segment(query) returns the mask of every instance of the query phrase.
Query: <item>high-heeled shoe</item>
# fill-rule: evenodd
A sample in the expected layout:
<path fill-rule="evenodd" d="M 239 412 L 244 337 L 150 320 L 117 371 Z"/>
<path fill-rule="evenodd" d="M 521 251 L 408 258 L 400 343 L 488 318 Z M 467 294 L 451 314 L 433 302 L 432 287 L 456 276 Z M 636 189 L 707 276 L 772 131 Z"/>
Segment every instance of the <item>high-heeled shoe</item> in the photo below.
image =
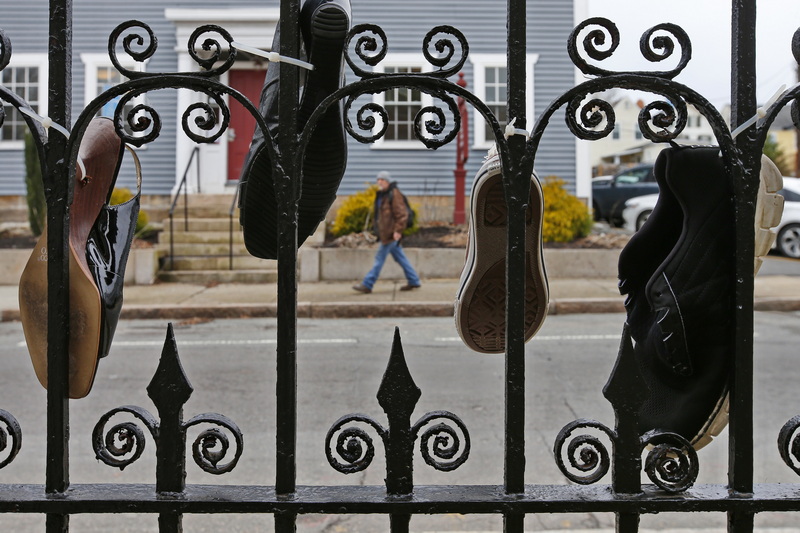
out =
<path fill-rule="evenodd" d="M 298 117 L 298 127 L 301 131 L 313 111 L 327 97 L 343 85 L 343 47 L 351 22 L 350 0 L 307 0 L 301 8 L 300 17 L 302 51 L 315 68 L 307 76 L 303 86 Z M 298 247 L 304 242 L 324 219 L 334 200 L 346 167 L 347 149 L 343 118 L 343 101 L 330 107 L 319 120 L 310 138 L 303 157 L 303 177 L 298 206 Z M 239 187 L 240 222 L 242 226 L 246 249 L 254 256 L 269 259 L 277 259 L 277 227 L 278 211 L 271 165 L 264 135 L 257 129 L 242 171 Z M 279 69 L 277 63 L 268 67 L 259 107 L 273 137 L 279 144 L 278 119 Z M 275 33 L 272 49 L 278 51 L 280 42 L 280 28 Z"/>
<path fill-rule="evenodd" d="M 79 168 L 76 174 L 69 230 L 69 291 L 70 313 L 69 370 L 69 398 L 82 398 L 91 391 L 99 359 L 107 355 L 119 316 L 125 267 L 138 216 L 140 191 L 129 201 L 118 205 L 108 206 L 122 159 L 123 144 L 117 135 L 112 120 L 97 117 L 87 128 L 79 150 L 79 158 L 83 161 L 86 175 Z M 46 227 L 20 277 L 19 292 L 20 313 L 26 342 L 36 375 L 42 385 L 47 388 L 47 233 Z M 134 153 L 139 189 L 141 182 L 140 165 Z"/>

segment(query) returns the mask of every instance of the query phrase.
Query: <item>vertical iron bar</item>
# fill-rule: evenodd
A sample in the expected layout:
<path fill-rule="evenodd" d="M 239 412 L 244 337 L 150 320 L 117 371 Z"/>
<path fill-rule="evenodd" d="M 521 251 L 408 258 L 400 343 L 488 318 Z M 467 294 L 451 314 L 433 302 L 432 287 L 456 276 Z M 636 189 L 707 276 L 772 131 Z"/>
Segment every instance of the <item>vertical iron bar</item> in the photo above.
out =
<path fill-rule="evenodd" d="M 637 533 L 639 529 L 640 518 L 639 514 L 633 513 L 616 513 L 615 520 L 616 518 L 616 533 Z"/>
<path fill-rule="evenodd" d="M 45 185 L 47 203 L 48 251 L 47 280 L 48 284 L 47 355 L 48 364 L 46 492 L 51 494 L 65 492 L 69 486 L 69 408 L 68 395 L 69 357 L 69 275 L 68 264 L 69 206 L 71 198 L 71 180 L 63 163 L 67 140 L 55 132 L 48 136 Z M 69 129 L 71 122 L 72 5 L 71 0 L 50 0 L 48 84 L 48 114 L 57 123 Z M 47 514 L 45 530 L 49 533 L 63 533 L 69 531 L 69 515 Z"/>
<path fill-rule="evenodd" d="M 410 529 L 410 525 L 411 515 L 407 514 L 391 514 L 390 517 L 390 533 L 409 533 Z"/>
<path fill-rule="evenodd" d="M 755 143 L 755 128 L 750 128 L 735 139 L 740 152 L 743 173 L 734 176 L 736 237 L 735 347 L 733 375 L 730 395 L 729 484 L 732 490 L 739 493 L 753 493 L 753 383 L 753 277 L 754 231 L 752 222 L 755 212 L 754 206 L 758 185 L 761 147 Z M 752 0 L 733 0 L 731 30 L 732 46 L 731 89 L 732 93 L 731 128 L 734 128 L 756 113 L 756 52 L 755 48 L 756 6 Z M 753 533 L 754 513 L 730 511 L 728 515 L 728 531 L 735 533 Z"/>
<path fill-rule="evenodd" d="M 273 167 L 278 211 L 278 268 L 277 365 L 276 403 L 277 413 L 276 442 L 276 492 L 281 495 L 295 492 L 296 482 L 297 364 L 296 330 L 297 320 L 297 192 L 298 188 L 297 141 L 298 91 L 299 84 L 297 68 L 285 63 L 273 63 L 270 68 L 280 68 L 279 119 L 281 135 L 280 158 L 281 168 Z M 299 48 L 298 37 L 299 2 L 295 0 L 282 0 L 280 11 L 280 54 L 287 57 L 298 57 Z M 280 521 L 276 515 L 276 529 L 279 533 L 294 531 L 296 515 L 285 515 Z"/>
<path fill-rule="evenodd" d="M 755 128 L 750 128 L 735 139 L 742 158 L 744 174 L 734 181 L 737 238 L 736 261 L 735 360 L 730 401 L 729 480 L 732 489 L 737 492 L 751 493 L 753 489 L 753 421 L 752 405 L 753 397 L 752 377 L 753 365 L 752 357 L 753 307 L 753 279 L 754 231 L 752 222 L 755 212 L 754 205 L 758 185 L 761 147 L 755 144 Z M 756 5 L 752 0 L 732 0 L 732 101 L 731 128 L 735 127 L 754 115 L 756 111 L 755 31 L 756 27 Z"/>
<path fill-rule="evenodd" d="M 505 428 L 506 434 L 505 457 L 505 490 L 509 493 L 520 493 L 524 491 L 525 464 L 525 371 L 524 348 L 524 313 L 525 213 L 524 206 L 528 201 L 530 170 L 524 177 L 524 165 L 520 166 L 525 152 L 525 137 L 514 135 L 509 140 L 510 157 L 513 162 L 512 182 L 517 180 L 510 192 L 506 190 L 505 197 L 508 209 L 508 232 L 506 276 L 506 396 Z M 524 0 L 509 0 L 507 17 L 508 35 L 507 51 L 508 101 L 508 120 L 516 119 L 516 128 L 526 128 L 526 64 L 526 4 Z M 522 517 L 506 518 L 506 531 L 522 531 Z M 518 196 L 521 190 L 525 191 L 523 196 Z M 511 169 L 504 169 L 507 174 Z"/>
<path fill-rule="evenodd" d="M 48 136 L 46 180 L 45 190 L 50 189 L 47 195 L 48 257 L 48 394 L 48 422 L 47 493 L 64 492 L 69 485 L 68 444 L 68 400 L 69 292 L 68 250 L 70 183 L 63 163 L 66 147 L 66 139 L 52 129 Z M 55 122 L 69 129 L 71 121 L 72 0 L 51 0 L 50 5 L 49 77 L 48 88 L 49 115 Z"/>
<path fill-rule="evenodd" d="M 183 533 L 182 522 L 182 515 L 173 513 L 160 513 L 158 519 L 159 533 Z"/>

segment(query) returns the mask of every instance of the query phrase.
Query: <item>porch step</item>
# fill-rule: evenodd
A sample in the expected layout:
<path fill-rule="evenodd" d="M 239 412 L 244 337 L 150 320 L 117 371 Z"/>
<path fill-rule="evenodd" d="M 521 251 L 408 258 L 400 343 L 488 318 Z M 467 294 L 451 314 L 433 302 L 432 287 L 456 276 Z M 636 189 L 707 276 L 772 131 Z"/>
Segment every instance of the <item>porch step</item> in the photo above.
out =
<path fill-rule="evenodd" d="M 224 242 L 208 242 L 204 243 L 184 242 L 180 242 L 176 241 L 171 248 L 168 242 L 159 244 L 158 247 L 164 251 L 165 255 L 169 256 L 170 253 L 174 253 L 176 257 L 181 256 L 203 255 L 206 256 L 223 256 L 227 257 L 232 253 L 227 240 Z M 245 245 L 241 242 L 233 242 L 232 255 L 237 256 L 248 255 Z"/>
<path fill-rule="evenodd" d="M 204 255 L 200 256 L 193 256 L 181 255 L 176 255 L 173 259 L 168 258 L 164 266 L 173 271 L 194 271 L 229 270 L 231 265 L 231 259 L 227 254 L 215 256 Z M 277 271 L 277 261 L 273 260 L 266 260 L 248 255 L 233 255 L 232 265 L 234 270 L 254 270 Z"/>
<path fill-rule="evenodd" d="M 172 221 L 167 217 L 163 219 L 163 229 L 159 234 L 159 248 L 164 251 L 161 270 L 157 279 L 164 281 L 192 283 L 259 283 L 272 282 L 277 279 L 277 261 L 265 260 L 251 256 L 245 248 L 243 233 L 238 221 L 238 211 L 234 212 L 233 219 L 229 216 L 230 208 L 233 199 L 231 195 L 194 195 L 189 197 L 188 218 L 184 218 L 182 199 L 178 202 L 176 211 Z M 325 224 L 321 224 L 316 234 L 307 240 L 307 245 L 320 244 L 324 239 Z M 233 254 L 233 269 L 229 262 Z M 231 235 L 233 244 L 231 249 Z"/>
<path fill-rule="evenodd" d="M 219 283 L 269 283 L 277 281 L 277 271 L 265 270 L 194 270 L 190 271 L 161 271 L 158 276 L 159 280 L 167 282 L 191 283 L 198 284 Z"/>
<path fill-rule="evenodd" d="M 171 238 L 173 243 L 205 245 L 203 244 L 228 244 L 231 237 L 229 231 L 201 231 L 191 232 L 176 231 L 171 237 L 169 230 L 163 230 L 159 236 L 159 243 L 168 246 Z M 244 242 L 243 235 L 240 230 L 235 229 L 232 236 L 234 244 L 240 244 Z"/>
<path fill-rule="evenodd" d="M 226 215 L 225 217 L 217 217 L 213 218 L 205 217 L 194 217 L 184 220 L 183 217 L 175 217 L 172 221 L 168 218 L 163 220 L 163 230 L 167 232 L 174 226 L 173 233 L 185 232 L 225 232 L 227 235 L 232 227 L 234 233 L 241 233 L 241 228 L 238 217 L 234 216 L 232 219 Z"/>

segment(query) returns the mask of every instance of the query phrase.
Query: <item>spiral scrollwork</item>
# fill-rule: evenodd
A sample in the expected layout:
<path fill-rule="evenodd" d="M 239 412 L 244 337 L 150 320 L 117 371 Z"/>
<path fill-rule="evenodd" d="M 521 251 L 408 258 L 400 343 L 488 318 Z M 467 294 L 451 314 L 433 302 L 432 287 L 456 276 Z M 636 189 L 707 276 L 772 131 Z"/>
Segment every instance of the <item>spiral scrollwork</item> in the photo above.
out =
<path fill-rule="evenodd" d="M 345 53 L 345 60 L 357 76 L 362 78 L 376 75 L 375 73 L 361 69 L 350 54 L 352 40 L 356 39 L 355 44 L 352 49 L 358 58 L 365 64 L 373 68 L 382 61 L 388 52 L 388 43 L 386 35 L 382 28 L 373 24 L 361 24 L 353 27 L 350 32 L 344 47 Z"/>
<path fill-rule="evenodd" d="M 412 431 L 420 440 L 420 451 L 423 458 L 428 465 L 440 471 L 451 471 L 456 469 L 468 459 L 471 447 L 469 433 L 462 420 L 454 414 L 446 411 L 436 411 L 427 414 L 414 425 Z M 437 420 L 443 420 L 439 423 L 431 424 Z"/>
<path fill-rule="evenodd" d="M 423 41 L 423 55 L 429 63 L 440 69 L 432 74 L 442 77 L 449 77 L 458 73 L 467 60 L 469 49 L 468 43 L 464 35 L 456 28 L 446 25 L 442 25 L 433 28 L 427 33 Z M 453 65 L 449 66 L 460 50 L 460 54 Z M 436 51 L 436 56 L 431 52 L 432 48 Z M 458 41 L 458 47 L 453 41 Z"/>
<path fill-rule="evenodd" d="M 192 445 L 193 457 L 197 465 L 206 472 L 217 475 L 223 474 L 233 470 L 242 454 L 244 445 L 242 432 L 233 421 L 221 415 L 212 413 L 205 413 L 194 417 L 183 425 L 185 429 L 201 424 L 212 424 L 219 427 L 207 428 L 199 434 Z M 229 435 L 233 436 L 236 446 L 235 455 L 226 463 L 221 462 L 227 458 L 231 445 Z"/>
<path fill-rule="evenodd" d="M 0 470 L 13 461 L 21 449 L 22 443 L 22 430 L 16 418 L 7 411 L 0 409 L 0 438 L 0 452 L 6 457 L 0 461 Z"/>
<path fill-rule="evenodd" d="M 675 139 L 685 128 L 688 115 L 685 102 L 681 99 L 666 101 L 653 101 L 644 106 L 640 112 L 638 120 L 639 127 L 644 137 L 655 142 L 663 142 Z"/>
<path fill-rule="evenodd" d="M 684 30 L 675 24 L 664 23 L 655 26 L 646 31 L 643 35 L 640 41 L 640 49 L 643 55 L 648 61 L 655 62 L 663 61 L 673 55 L 676 41 L 678 42 L 682 52 L 679 65 L 673 70 L 674 74 L 668 77 L 673 77 L 683 70 L 691 57 L 691 42 Z"/>
<path fill-rule="evenodd" d="M 434 76 L 444 78 L 457 74 L 465 64 L 469 54 L 469 45 L 464 35 L 456 28 L 446 25 L 441 25 L 433 28 L 424 36 L 422 47 L 422 52 L 425 58 L 435 69 L 425 75 Z M 351 54 L 351 49 L 362 64 L 371 67 L 375 67 L 384 59 L 388 51 L 388 39 L 382 28 L 373 24 L 362 24 L 353 27 L 349 34 L 345 47 L 345 59 L 355 74 L 362 78 L 369 78 L 389 76 L 395 75 L 363 69 Z"/>
<path fill-rule="evenodd" d="M 581 55 L 581 49 L 590 58 L 597 61 L 601 61 L 613 55 L 620 42 L 620 35 L 617 26 L 610 20 L 599 17 L 595 17 L 586 20 L 576 26 L 572 31 L 568 39 L 568 53 L 573 63 L 585 74 L 599 74 L 607 72 L 589 64 Z M 579 48 L 578 40 L 587 28 L 582 43 L 582 48 Z"/>
<path fill-rule="evenodd" d="M 114 120 L 116 132 L 125 143 L 140 147 L 153 141 L 159 136 L 161 129 L 161 120 L 157 111 L 150 106 L 142 103 L 134 105 L 126 112 L 126 108 L 133 99 L 139 97 L 143 93 L 131 91 L 121 97 L 115 109 Z"/>
<path fill-rule="evenodd" d="M 188 51 L 193 60 L 199 64 L 204 70 L 206 74 L 218 75 L 222 72 L 226 71 L 234 64 L 236 57 L 236 49 L 232 46 L 233 38 L 230 33 L 221 27 L 216 25 L 203 25 L 194 30 L 188 42 Z M 198 40 L 205 35 L 205 39 L 199 47 L 203 50 L 212 53 L 207 57 L 201 57 L 198 53 Z M 229 52 L 223 64 L 215 69 L 213 69 L 214 64 L 221 60 L 223 54 L 227 49 Z M 228 44 L 224 47 L 218 38 L 212 37 L 215 34 L 222 38 Z"/>
<path fill-rule="evenodd" d="M 138 460 L 144 451 L 146 440 L 144 432 L 138 424 L 129 421 L 118 423 L 106 431 L 106 426 L 110 419 L 120 413 L 127 413 L 132 415 L 143 423 L 154 438 L 159 424 L 150 413 L 136 406 L 124 406 L 110 411 L 99 420 L 93 431 L 92 441 L 94 450 L 97 458 L 106 464 L 121 470 Z"/>
<path fill-rule="evenodd" d="M 445 105 L 449 111 L 450 121 L 447 114 L 440 106 L 432 105 L 421 108 L 414 117 L 413 130 L 416 138 L 422 142 L 428 149 L 436 149 L 449 143 L 457 136 L 461 123 L 458 107 L 454 99 L 442 91 L 436 91 L 412 87 L 430 94 Z M 365 144 L 375 142 L 384 136 L 388 128 L 389 116 L 387 110 L 377 102 L 369 102 L 362 105 L 356 113 L 357 131 L 348 117 L 345 123 L 346 132 L 358 141 Z M 357 97 L 362 95 L 358 94 L 349 97 L 345 104 L 345 116 L 349 117 L 349 113 Z M 399 83 L 395 88 L 411 87 Z"/>
<path fill-rule="evenodd" d="M 643 445 L 651 447 L 645 461 L 644 469 L 651 481 L 657 486 L 663 490 L 674 493 L 682 492 L 690 488 L 696 480 L 699 472 L 699 464 L 696 451 L 686 439 L 676 433 L 660 433 L 650 432 L 643 436 Z"/>
<path fill-rule="evenodd" d="M 117 55 L 117 48 L 122 37 L 122 50 L 139 64 L 154 56 L 158 46 L 158 41 L 152 29 L 146 23 L 136 20 L 131 20 L 118 25 L 109 36 L 108 49 L 111 62 L 120 73 L 131 79 L 142 77 L 146 75 L 145 73 L 123 67 Z"/>
<path fill-rule="evenodd" d="M 570 35 L 568 42 L 568 52 L 572 61 L 584 74 L 602 76 L 620 73 L 589 64 L 584 55 L 595 61 L 602 61 L 612 56 L 619 46 L 620 42 L 619 30 L 613 22 L 601 17 L 594 17 L 586 20 L 575 27 Z M 661 62 L 673 56 L 677 45 L 680 47 L 681 55 L 676 66 L 672 69 L 661 71 L 641 72 L 631 71 L 630 73 L 645 74 L 670 79 L 678 75 L 686 66 L 691 58 L 691 42 L 684 30 L 675 24 L 663 23 L 648 29 L 640 38 L 640 50 L 644 58 L 653 63 Z M 582 46 L 578 45 L 582 35 Z"/>
<path fill-rule="evenodd" d="M 388 113 L 384 107 L 374 102 L 369 102 L 361 107 L 356 114 L 357 126 L 360 131 L 370 132 L 370 135 L 362 135 L 355 130 L 349 118 L 345 125 L 346 129 L 351 136 L 360 142 L 366 144 L 371 143 L 383 137 L 387 131 L 388 125 Z M 355 95 L 346 102 L 345 108 L 348 112 L 355 100 Z M 376 116 L 380 119 L 380 128 L 376 130 L 377 121 Z"/>
<path fill-rule="evenodd" d="M 800 475 L 800 416 L 796 416 L 788 421 L 781 429 L 779 435 L 777 443 L 778 443 L 779 452 L 785 464 L 797 474 Z"/>
<path fill-rule="evenodd" d="M 200 143 L 211 143 L 215 141 L 224 133 L 228 126 L 230 121 L 230 110 L 222 98 L 218 94 L 211 92 L 207 92 L 214 105 L 209 102 L 197 102 L 190 105 L 184 113 L 182 119 L 182 127 L 187 136 L 195 142 Z M 192 124 L 198 128 L 202 133 L 193 131 Z M 219 109 L 219 116 L 216 110 Z"/>
<path fill-rule="evenodd" d="M 614 433 L 606 426 L 593 420 L 579 419 L 565 426 L 559 433 L 556 439 L 554 450 L 557 464 L 562 473 L 573 482 L 584 485 L 595 483 L 608 473 L 610 466 L 610 455 L 608 449 L 597 436 L 589 434 L 572 435 L 576 432 L 591 429 L 596 430 L 604 434 L 610 439 L 614 440 Z M 570 464 L 565 464 L 564 457 Z"/>
<path fill-rule="evenodd" d="M 597 140 L 606 137 L 614 130 L 616 118 L 614 110 L 610 103 L 600 99 L 594 98 L 583 104 L 581 95 L 568 102 L 566 113 L 566 122 L 571 132 L 580 139 L 589 140 Z"/>
<path fill-rule="evenodd" d="M 355 473 L 365 470 L 371 463 L 375 454 L 375 447 L 372 439 L 363 428 L 355 426 L 345 427 L 351 424 L 363 423 L 373 428 L 381 438 L 385 438 L 386 431 L 382 426 L 369 416 L 356 414 L 342 417 L 331 427 L 326 436 L 325 447 L 326 456 L 330 465 L 336 470 L 345 474 Z"/>

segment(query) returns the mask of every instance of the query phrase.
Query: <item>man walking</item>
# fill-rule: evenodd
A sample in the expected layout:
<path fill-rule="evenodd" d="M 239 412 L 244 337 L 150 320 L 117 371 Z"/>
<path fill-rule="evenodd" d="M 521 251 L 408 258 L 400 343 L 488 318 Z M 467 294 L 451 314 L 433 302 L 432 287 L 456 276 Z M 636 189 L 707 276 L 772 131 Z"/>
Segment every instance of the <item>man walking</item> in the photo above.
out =
<path fill-rule="evenodd" d="M 420 279 L 404 252 L 400 243 L 402 232 L 406 227 L 408 214 L 403 197 L 398 188 L 396 182 L 390 182 L 390 174 L 386 171 L 380 171 L 376 181 L 379 189 L 376 195 L 373 212 L 374 228 L 379 239 L 380 245 L 375 257 L 373 266 L 361 283 L 353 286 L 354 290 L 363 293 L 371 293 L 373 287 L 379 276 L 387 256 L 390 254 L 403 270 L 408 284 L 400 287 L 400 291 L 409 291 L 421 287 Z"/>

